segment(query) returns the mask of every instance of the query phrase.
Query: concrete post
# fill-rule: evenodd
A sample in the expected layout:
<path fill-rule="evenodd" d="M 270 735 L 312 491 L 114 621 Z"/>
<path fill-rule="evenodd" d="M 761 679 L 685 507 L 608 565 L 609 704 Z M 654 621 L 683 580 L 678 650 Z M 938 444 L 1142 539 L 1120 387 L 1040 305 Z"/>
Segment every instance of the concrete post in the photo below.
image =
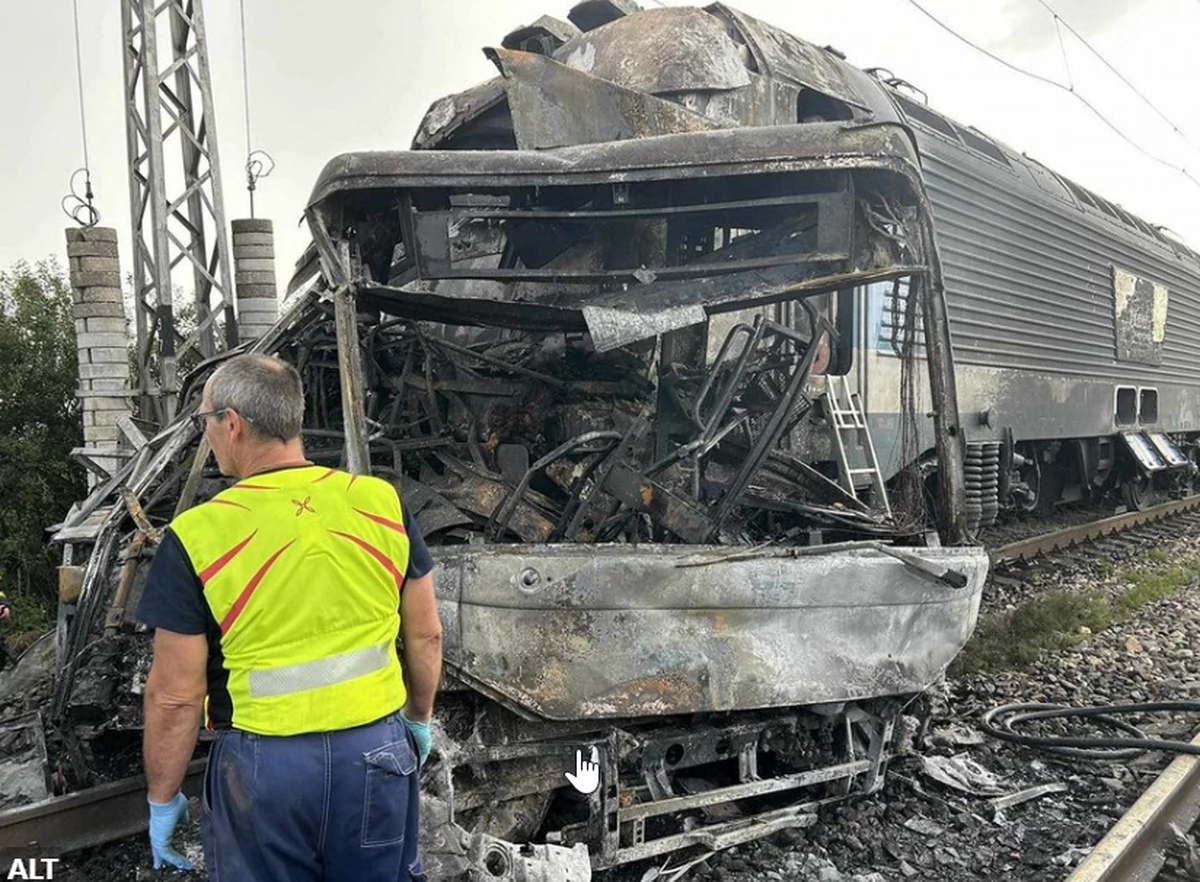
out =
<path fill-rule="evenodd" d="M 130 382 L 129 345 L 120 279 L 117 236 L 115 228 L 67 228 L 66 238 L 73 298 L 79 370 L 79 397 L 82 410 L 85 456 L 110 474 L 123 463 L 128 454 L 128 445 L 124 444 L 118 421 L 132 416 Z M 89 472 L 89 486 L 98 483 L 99 475 Z"/>
<path fill-rule="evenodd" d="M 238 309 L 238 326 L 240 342 L 252 341 L 263 335 L 277 319 L 279 310 L 277 296 L 274 260 L 273 225 L 270 220 L 252 219 L 232 220 L 234 268 Z"/>

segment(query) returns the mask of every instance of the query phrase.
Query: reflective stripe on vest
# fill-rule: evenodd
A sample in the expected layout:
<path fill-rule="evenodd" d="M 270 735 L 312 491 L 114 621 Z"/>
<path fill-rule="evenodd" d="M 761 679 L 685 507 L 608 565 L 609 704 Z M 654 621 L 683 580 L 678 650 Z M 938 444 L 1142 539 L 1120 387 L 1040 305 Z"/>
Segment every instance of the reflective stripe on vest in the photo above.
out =
<path fill-rule="evenodd" d="M 378 646 L 342 655 L 270 670 L 251 670 L 249 674 L 249 690 L 252 698 L 270 698 L 295 694 L 309 690 L 344 683 L 386 668 L 390 662 L 389 644 Z"/>
<path fill-rule="evenodd" d="M 399 597 L 408 563 L 409 547 L 398 494 L 386 481 L 316 466 L 260 474 L 234 485 L 209 502 L 185 512 L 170 526 L 188 554 L 220 633 L 234 728 L 266 736 L 340 730 L 372 722 L 404 706 L 406 695 L 395 645 L 399 629 Z"/>

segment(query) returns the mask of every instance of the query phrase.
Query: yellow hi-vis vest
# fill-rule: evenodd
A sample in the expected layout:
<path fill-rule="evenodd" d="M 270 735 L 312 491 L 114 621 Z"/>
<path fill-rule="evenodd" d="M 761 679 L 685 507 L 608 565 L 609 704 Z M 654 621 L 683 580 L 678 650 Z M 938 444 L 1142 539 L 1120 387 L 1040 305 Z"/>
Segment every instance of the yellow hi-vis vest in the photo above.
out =
<path fill-rule="evenodd" d="M 261 735 L 286 735 L 341 730 L 373 722 L 402 708 L 407 698 L 395 645 L 400 624 L 399 598 L 408 564 L 409 544 L 397 491 L 383 480 L 315 466 L 279 470 L 246 478 L 208 502 L 182 514 L 171 524 L 202 584 L 204 597 L 219 628 L 233 728 Z"/>

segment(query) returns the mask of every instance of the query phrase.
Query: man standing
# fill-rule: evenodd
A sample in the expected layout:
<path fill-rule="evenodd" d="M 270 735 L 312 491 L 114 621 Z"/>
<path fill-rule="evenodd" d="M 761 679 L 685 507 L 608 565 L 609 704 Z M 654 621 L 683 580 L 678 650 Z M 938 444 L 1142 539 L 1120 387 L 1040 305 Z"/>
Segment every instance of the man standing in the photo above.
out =
<path fill-rule="evenodd" d="M 217 735 L 209 756 L 203 803 L 203 842 L 211 880 L 424 880 L 417 849 L 419 765 L 431 750 L 429 723 L 441 670 L 441 631 L 433 589 L 430 553 L 392 486 L 383 480 L 315 466 L 305 458 L 300 433 L 305 401 L 296 369 L 272 357 L 242 354 L 221 365 L 208 380 L 197 415 L 222 473 L 239 481 L 210 501 L 175 518 L 156 553 L 138 610 L 138 618 L 155 629 L 154 658 L 146 686 L 144 743 L 153 862 L 189 869 L 190 863 L 171 849 L 171 835 L 187 804 L 179 789 L 196 744 L 201 712 Z M 397 633 L 403 635 L 403 670 L 396 649 Z"/>

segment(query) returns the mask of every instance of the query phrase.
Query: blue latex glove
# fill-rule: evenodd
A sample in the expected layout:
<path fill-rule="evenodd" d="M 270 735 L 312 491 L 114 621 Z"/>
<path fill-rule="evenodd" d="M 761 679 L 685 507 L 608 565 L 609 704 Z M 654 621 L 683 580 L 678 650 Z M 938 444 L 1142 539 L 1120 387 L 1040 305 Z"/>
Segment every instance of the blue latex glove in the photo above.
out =
<path fill-rule="evenodd" d="M 412 721 L 401 711 L 401 717 L 405 725 L 413 735 L 418 747 L 419 763 L 422 767 L 431 752 L 432 744 L 432 736 L 430 724 Z"/>
<path fill-rule="evenodd" d="M 171 840 L 180 817 L 185 813 L 187 806 L 187 799 L 182 793 L 178 793 L 169 803 L 159 803 L 149 802 L 150 812 L 149 835 L 152 847 L 153 867 L 157 871 L 165 862 L 181 870 L 190 871 L 194 869 L 192 863 L 172 849 Z"/>

